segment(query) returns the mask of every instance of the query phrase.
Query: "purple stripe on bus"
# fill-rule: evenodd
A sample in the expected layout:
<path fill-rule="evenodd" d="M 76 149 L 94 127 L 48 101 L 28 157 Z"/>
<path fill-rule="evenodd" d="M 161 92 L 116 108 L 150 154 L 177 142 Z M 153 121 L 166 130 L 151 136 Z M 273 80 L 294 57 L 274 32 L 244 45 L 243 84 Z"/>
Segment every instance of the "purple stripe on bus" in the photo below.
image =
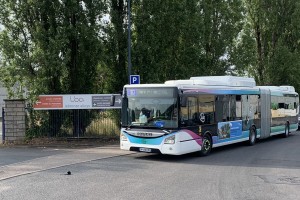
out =
<path fill-rule="evenodd" d="M 201 137 L 192 131 L 185 129 L 183 130 L 181 130 L 187 133 L 201 146 L 202 146 L 202 141 Z"/>

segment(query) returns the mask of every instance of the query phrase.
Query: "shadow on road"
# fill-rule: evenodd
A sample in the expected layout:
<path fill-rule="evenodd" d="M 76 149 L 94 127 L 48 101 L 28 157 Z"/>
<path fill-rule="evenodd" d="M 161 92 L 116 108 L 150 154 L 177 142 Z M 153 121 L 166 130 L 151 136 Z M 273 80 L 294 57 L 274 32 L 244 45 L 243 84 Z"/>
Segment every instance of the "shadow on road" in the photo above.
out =
<path fill-rule="evenodd" d="M 264 140 L 260 140 L 253 146 L 248 146 L 247 143 L 242 143 L 234 144 L 222 147 L 214 148 L 210 155 L 205 157 L 199 157 L 194 153 L 178 156 L 165 155 L 157 154 L 143 154 L 143 156 L 138 156 L 136 159 L 146 160 L 156 162 L 182 163 L 189 164 L 208 165 L 231 166 L 259 167 L 274 168 L 281 168 L 300 169 L 300 146 L 299 148 L 300 140 L 300 136 L 298 132 L 294 132 L 287 138 L 283 138 L 280 136 L 275 136 Z"/>

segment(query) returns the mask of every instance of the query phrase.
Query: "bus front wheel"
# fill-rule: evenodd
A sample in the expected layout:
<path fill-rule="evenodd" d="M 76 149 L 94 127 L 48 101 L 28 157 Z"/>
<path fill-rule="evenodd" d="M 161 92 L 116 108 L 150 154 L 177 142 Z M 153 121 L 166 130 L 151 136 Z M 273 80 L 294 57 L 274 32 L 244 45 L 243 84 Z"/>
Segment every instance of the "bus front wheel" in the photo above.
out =
<path fill-rule="evenodd" d="M 212 147 L 212 141 L 210 136 L 208 135 L 204 135 L 203 138 L 202 145 L 200 153 L 199 151 L 200 156 L 205 156 L 209 155 L 210 151 L 211 153 Z"/>

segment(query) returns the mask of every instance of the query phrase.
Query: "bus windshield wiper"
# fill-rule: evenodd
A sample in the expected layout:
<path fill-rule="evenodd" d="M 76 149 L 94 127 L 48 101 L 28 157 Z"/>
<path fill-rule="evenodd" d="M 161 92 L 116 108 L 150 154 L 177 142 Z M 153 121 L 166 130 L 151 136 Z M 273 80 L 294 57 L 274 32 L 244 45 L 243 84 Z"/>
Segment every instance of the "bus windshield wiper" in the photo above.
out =
<path fill-rule="evenodd" d="M 131 124 L 127 126 L 126 129 L 127 131 L 127 129 L 131 129 L 132 125 L 133 124 Z"/>
<path fill-rule="evenodd" d="M 138 123 L 134 122 L 136 123 L 131 123 L 128 125 L 127 126 L 128 129 L 131 129 L 129 128 L 140 126 L 146 124 L 144 123 Z"/>

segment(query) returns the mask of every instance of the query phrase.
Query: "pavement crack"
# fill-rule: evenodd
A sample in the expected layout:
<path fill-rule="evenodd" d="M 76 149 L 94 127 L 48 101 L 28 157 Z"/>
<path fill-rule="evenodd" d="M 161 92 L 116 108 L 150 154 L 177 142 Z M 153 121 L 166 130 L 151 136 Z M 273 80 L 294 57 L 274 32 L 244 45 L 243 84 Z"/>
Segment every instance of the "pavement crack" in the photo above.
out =
<path fill-rule="evenodd" d="M 300 185 L 300 177 L 288 176 L 282 176 L 266 175 L 255 175 L 255 176 L 260 178 L 261 179 L 266 183 L 277 184 L 281 184 L 296 185 Z"/>

